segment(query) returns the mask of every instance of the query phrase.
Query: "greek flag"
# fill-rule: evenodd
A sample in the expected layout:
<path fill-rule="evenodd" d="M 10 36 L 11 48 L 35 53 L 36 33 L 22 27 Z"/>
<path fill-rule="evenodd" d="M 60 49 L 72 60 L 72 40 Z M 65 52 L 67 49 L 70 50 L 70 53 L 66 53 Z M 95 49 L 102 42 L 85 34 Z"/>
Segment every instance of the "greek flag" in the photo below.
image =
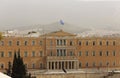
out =
<path fill-rule="evenodd" d="M 63 20 L 60 20 L 60 24 L 63 25 L 64 25 L 64 24 Z"/>

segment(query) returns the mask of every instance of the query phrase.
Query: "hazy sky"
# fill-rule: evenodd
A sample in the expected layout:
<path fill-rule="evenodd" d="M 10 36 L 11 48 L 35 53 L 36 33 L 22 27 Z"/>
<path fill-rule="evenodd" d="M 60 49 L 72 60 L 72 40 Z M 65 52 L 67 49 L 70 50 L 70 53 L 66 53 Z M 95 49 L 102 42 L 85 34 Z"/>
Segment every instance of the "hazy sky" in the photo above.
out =
<path fill-rule="evenodd" d="M 7 27 L 23 26 L 27 26 L 37 24 L 47 24 L 59 21 L 61 18 L 65 22 L 83 27 L 87 27 L 104 28 L 111 27 L 115 28 L 120 29 L 120 1 L 116 0 L 111 1 L 109 0 L 0 0 L 0 29 Z"/>

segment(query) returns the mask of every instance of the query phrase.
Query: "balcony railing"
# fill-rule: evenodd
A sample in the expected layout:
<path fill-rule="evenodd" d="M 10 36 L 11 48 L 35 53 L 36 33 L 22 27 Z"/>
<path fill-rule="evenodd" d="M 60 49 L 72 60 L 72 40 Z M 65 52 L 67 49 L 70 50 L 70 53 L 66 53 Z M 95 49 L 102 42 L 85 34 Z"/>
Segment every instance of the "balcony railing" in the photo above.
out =
<path fill-rule="evenodd" d="M 75 56 L 47 56 L 47 60 L 77 60 L 77 57 Z"/>

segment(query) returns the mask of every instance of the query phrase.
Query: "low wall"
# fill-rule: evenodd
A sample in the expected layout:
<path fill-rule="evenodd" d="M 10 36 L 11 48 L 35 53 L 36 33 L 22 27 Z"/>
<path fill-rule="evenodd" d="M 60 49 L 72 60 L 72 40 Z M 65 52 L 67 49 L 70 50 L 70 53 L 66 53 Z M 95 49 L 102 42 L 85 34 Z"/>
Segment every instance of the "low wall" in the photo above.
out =
<path fill-rule="evenodd" d="M 38 78 L 103 78 L 104 74 L 99 74 L 101 73 L 97 74 L 90 74 L 78 73 L 80 74 L 76 73 L 72 74 L 74 73 L 70 74 L 42 74 L 35 76 Z"/>

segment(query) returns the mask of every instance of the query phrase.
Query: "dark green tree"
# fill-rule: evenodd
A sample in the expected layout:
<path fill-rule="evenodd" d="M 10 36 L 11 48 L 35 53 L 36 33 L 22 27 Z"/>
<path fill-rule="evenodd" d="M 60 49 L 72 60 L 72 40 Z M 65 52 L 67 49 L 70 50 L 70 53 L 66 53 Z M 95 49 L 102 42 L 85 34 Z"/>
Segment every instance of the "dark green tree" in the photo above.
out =
<path fill-rule="evenodd" d="M 12 72 L 12 66 L 10 60 L 8 63 L 7 75 L 10 76 L 11 76 Z"/>
<path fill-rule="evenodd" d="M 17 53 L 15 51 L 14 57 L 12 71 L 12 78 L 27 78 L 27 74 L 26 71 L 27 73 L 25 66 L 23 62 L 23 60 L 20 55 L 20 48 Z"/>

